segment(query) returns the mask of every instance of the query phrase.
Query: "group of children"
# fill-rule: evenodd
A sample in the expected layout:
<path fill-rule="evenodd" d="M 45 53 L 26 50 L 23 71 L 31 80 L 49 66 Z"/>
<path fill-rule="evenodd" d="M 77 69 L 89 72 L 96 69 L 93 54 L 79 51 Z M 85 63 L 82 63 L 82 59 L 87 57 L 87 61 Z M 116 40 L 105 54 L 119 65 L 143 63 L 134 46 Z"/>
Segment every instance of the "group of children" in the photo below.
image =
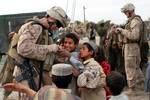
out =
<path fill-rule="evenodd" d="M 105 57 L 104 51 L 99 47 L 95 45 L 96 44 L 91 41 L 85 42 L 79 45 L 79 36 L 75 33 L 67 33 L 64 38 L 63 37 L 59 43 L 59 44 L 61 48 L 57 54 L 55 65 L 52 66 L 52 70 L 50 74 L 52 78 L 52 82 L 57 86 L 55 87 L 63 89 L 70 88 L 71 90 L 71 94 L 76 95 L 78 95 L 80 98 L 76 96 L 72 96 L 74 100 L 78 100 L 81 98 L 81 100 L 128 100 L 128 97 L 121 93 L 125 85 L 125 80 L 124 76 L 117 72 L 111 72 L 110 70 L 110 66 Z M 23 86 L 17 87 L 20 85 L 15 85 L 19 83 L 9 83 L 4 85 L 4 89 L 11 91 L 13 90 L 23 92 L 27 94 L 30 96 L 37 96 L 34 94 L 40 94 L 40 91 L 37 93 L 29 88 L 25 89 L 27 88 L 22 89 Z M 45 99 L 41 98 L 43 99 L 36 99 L 39 100 L 47 100 L 49 99 Z M 64 100 L 70 100 L 68 99 L 61 99 Z M 50 88 L 46 88 L 44 89 L 48 89 Z M 30 91 L 25 91 L 28 90 Z M 114 96 L 109 96 L 112 95 Z"/>

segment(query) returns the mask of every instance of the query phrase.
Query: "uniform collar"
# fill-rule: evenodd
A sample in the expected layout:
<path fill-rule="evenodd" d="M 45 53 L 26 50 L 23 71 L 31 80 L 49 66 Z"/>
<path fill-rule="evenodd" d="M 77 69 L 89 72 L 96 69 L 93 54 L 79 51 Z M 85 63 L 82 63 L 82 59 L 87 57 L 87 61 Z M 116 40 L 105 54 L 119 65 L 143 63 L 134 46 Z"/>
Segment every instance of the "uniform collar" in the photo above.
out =
<path fill-rule="evenodd" d="M 94 58 L 90 58 L 85 61 L 82 63 L 85 65 L 94 60 Z"/>

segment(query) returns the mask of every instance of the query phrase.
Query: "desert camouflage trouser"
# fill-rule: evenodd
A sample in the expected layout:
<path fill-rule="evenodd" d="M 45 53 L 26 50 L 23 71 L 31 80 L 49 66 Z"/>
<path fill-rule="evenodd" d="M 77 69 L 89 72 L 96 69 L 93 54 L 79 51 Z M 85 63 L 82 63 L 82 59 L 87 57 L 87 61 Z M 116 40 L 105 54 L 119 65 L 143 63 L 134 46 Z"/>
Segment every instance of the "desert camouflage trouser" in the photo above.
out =
<path fill-rule="evenodd" d="M 126 57 L 125 58 L 125 69 L 127 77 L 128 87 L 131 88 L 136 88 L 137 84 L 142 83 L 140 82 L 144 82 L 144 76 L 140 68 L 140 58 L 137 56 L 128 56 Z"/>

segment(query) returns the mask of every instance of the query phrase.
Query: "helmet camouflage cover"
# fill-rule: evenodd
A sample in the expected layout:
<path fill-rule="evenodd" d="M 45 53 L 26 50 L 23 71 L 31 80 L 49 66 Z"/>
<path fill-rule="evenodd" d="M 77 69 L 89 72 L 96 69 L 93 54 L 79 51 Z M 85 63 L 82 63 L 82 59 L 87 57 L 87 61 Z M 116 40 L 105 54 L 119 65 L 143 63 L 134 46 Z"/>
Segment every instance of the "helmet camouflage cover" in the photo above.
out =
<path fill-rule="evenodd" d="M 70 19 L 67 15 L 65 11 L 60 7 L 55 6 L 53 7 L 48 10 L 47 11 L 47 15 L 49 15 L 49 16 L 54 18 L 58 20 L 62 25 L 64 27 L 65 27 L 69 24 L 70 20 Z"/>
<path fill-rule="evenodd" d="M 135 8 L 135 6 L 131 3 L 129 3 L 125 5 L 121 8 L 121 12 L 129 11 L 133 11 Z"/>

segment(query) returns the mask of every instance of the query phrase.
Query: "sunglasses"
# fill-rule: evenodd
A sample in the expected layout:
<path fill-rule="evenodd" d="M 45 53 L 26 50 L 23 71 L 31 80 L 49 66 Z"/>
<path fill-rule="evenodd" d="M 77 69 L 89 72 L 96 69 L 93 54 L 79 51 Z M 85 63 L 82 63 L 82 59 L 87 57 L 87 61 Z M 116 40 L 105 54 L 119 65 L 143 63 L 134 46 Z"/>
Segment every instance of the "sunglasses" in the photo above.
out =
<path fill-rule="evenodd" d="M 60 21 L 56 20 L 56 22 L 55 22 L 58 28 L 63 27 L 62 23 Z"/>
<path fill-rule="evenodd" d="M 62 23 L 60 21 L 56 20 L 55 22 L 49 22 L 49 26 L 50 25 L 56 24 L 58 28 L 63 27 Z M 46 17 L 50 17 L 50 16 L 46 14 Z"/>

